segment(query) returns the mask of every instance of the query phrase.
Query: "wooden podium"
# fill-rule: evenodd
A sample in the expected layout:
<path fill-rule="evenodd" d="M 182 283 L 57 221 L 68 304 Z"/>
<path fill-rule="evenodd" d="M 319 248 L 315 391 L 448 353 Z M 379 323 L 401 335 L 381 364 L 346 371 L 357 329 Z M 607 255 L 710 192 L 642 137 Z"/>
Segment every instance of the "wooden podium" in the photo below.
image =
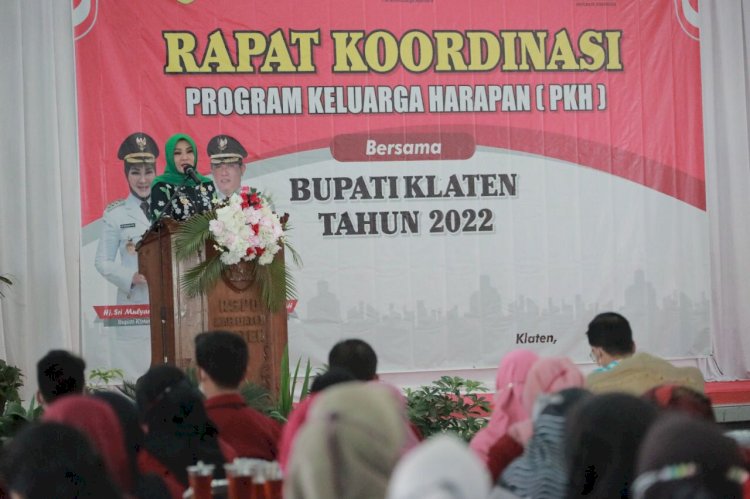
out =
<path fill-rule="evenodd" d="M 249 359 L 246 377 L 250 382 L 266 387 L 273 398 L 277 398 L 281 369 L 281 360 L 287 344 L 287 315 L 286 308 L 274 313 L 266 309 L 261 300 L 259 290 L 250 277 L 249 264 L 244 263 L 232 267 L 222 275 L 216 286 L 208 293 L 191 298 L 180 288 L 180 275 L 205 258 L 205 252 L 191 260 L 179 262 L 175 256 L 174 239 L 180 223 L 165 218 L 159 227 L 144 236 L 138 247 L 139 272 L 146 277 L 149 289 L 151 336 L 151 365 L 166 363 L 183 369 L 196 366 L 194 359 L 194 336 L 203 331 L 222 330 L 234 332 L 242 336 L 248 343 Z M 283 258 L 283 252 L 279 252 L 275 258 Z"/>

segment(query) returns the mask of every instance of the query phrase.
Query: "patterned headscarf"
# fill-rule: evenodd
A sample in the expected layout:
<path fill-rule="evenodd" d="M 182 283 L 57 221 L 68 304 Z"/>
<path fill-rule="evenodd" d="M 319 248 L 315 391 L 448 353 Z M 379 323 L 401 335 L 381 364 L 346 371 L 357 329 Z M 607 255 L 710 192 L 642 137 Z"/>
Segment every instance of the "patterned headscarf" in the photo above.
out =
<path fill-rule="evenodd" d="M 289 499 L 315 499 L 345 498 L 383 499 L 391 473 L 400 455 L 407 431 L 402 410 L 391 389 L 375 383 L 353 381 L 340 384 L 321 392 L 311 406 L 307 421 L 300 431 L 295 441 L 284 486 L 284 498 Z"/>
<path fill-rule="evenodd" d="M 500 486 L 512 492 L 519 497 L 538 499 L 554 497 L 564 497 L 567 483 L 567 469 L 565 459 L 565 425 L 569 411 L 576 403 L 590 395 L 588 391 L 578 388 L 570 388 L 548 396 L 544 407 L 534 422 L 533 434 L 526 446 L 522 455 L 508 466 L 500 477 Z"/>
<path fill-rule="evenodd" d="M 530 415 L 522 403 L 522 396 L 528 373 L 533 365 L 539 358 L 537 354 L 531 351 L 519 349 L 508 353 L 501 361 L 496 374 L 493 410 L 488 425 L 477 433 L 470 442 L 470 448 L 486 461 L 489 448 L 506 433 L 510 425 L 518 421 L 527 419 Z"/>
<path fill-rule="evenodd" d="M 677 497 L 693 497 L 736 498 L 743 497 L 742 488 L 748 479 L 748 473 L 736 442 L 722 434 L 721 428 L 714 423 L 703 421 L 685 414 L 666 414 L 654 423 L 648 432 L 638 453 L 636 469 L 637 477 L 631 489 L 634 498 L 643 499 Z"/>
<path fill-rule="evenodd" d="M 192 146 L 195 156 L 195 166 L 197 172 L 198 154 L 198 150 L 194 141 L 191 137 L 185 134 L 178 133 L 169 138 L 165 147 L 165 152 L 166 166 L 163 174 L 155 177 L 151 185 L 153 186 L 159 183 L 163 183 L 175 185 L 179 185 L 196 186 L 195 182 L 188 176 L 178 170 L 174 161 L 174 152 L 177 142 L 181 140 L 185 140 Z M 201 182 L 211 182 L 210 178 L 197 174 Z"/>

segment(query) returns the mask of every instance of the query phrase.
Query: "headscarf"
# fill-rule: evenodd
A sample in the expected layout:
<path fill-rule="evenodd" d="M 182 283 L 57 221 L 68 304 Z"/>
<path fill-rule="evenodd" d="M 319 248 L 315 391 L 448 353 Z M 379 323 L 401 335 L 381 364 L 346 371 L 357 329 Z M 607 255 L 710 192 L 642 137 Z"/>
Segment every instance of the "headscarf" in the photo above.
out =
<path fill-rule="evenodd" d="M 491 482 L 489 474 L 483 462 L 458 438 L 448 435 L 439 435 L 424 442 L 404 457 L 394 471 L 388 489 L 387 499 L 485 499 L 489 494 Z"/>
<path fill-rule="evenodd" d="M 108 404 L 118 418 L 124 437 L 124 443 L 133 483 L 132 495 L 136 497 L 146 497 L 151 499 L 170 498 L 169 492 L 163 481 L 157 475 L 143 475 L 137 465 L 137 454 L 143 444 L 144 434 L 139 422 L 137 410 L 134 401 L 119 393 L 110 391 L 97 391 L 92 397 Z"/>
<path fill-rule="evenodd" d="M 662 408 L 670 410 L 678 411 L 696 416 L 708 421 L 715 422 L 715 417 L 712 406 L 711 400 L 703 394 L 688 387 L 671 384 L 666 384 L 652 388 L 643 394 L 642 398 L 653 402 Z"/>
<path fill-rule="evenodd" d="M 27 499 L 70 498 L 101 498 L 116 499 L 123 496 L 116 486 L 99 452 L 95 449 L 91 439 L 70 425 L 53 422 L 27 424 L 3 449 L 0 466 L 6 491 L 13 492 Z"/>
<path fill-rule="evenodd" d="M 198 150 L 194 141 L 191 137 L 185 134 L 178 133 L 169 138 L 165 147 L 165 152 L 166 166 L 163 174 L 154 178 L 151 185 L 152 187 L 159 183 L 177 185 L 196 186 L 195 182 L 191 177 L 180 172 L 177 168 L 174 161 L 174 152 L 177 142 L 181 140 L 185 140 L 192 146 L 195 156 L 195 164 L 193 165 L 196 169 L 196 173 L 202 184 L 212 182 L 209 178 L 197 173 L 198 154 Z"/>
<path fill-rule="evenodd" d="M 540 358 L 534 351 L 519 349 L 508 353 L 501 361 L 496 373 L 493 407 L 489 423 L 473 437 L 470 443 L 470 448 L 474 451 L 486 462 L 489 448 L 500 439 L 507 431 L 509 426 L 518 421 L 526 419 L 531 415 L 523 406 L 522 395 L 528 374 L 532 366 Z"/>
<path fill-rule="evenodd" d="M 148 429 L 143 446 L 146 450 L 173 473 L 179 482 L 185 486 L 188 484 L 187 467 L 201 461 L 215 466 L 216 477 L 223 477 L 223 466 L 225 459 L 219 446 L 218 431 L 208 418 L 201 394 L 188 380 L 184 373 L 174 366 L 160 365 L 151 368 L 136 383 L 136 400 L 141 421 L 146 424 Z"/>
<path fill-rule="evenodd" d="M 583 497 L 595 499 L 614 499 L 628 497 L 634 477 L 636 455 L 640 444 L 653 421 L 657 418 L 658 410 L 653 404 L 629 394 L 615 392 L 594 396 L 577 405 L 567 419 L 565 440 L 566 460 L 568 467 L 568 488 L 567 499 Z"/>
<path fill-rule="evenodd" d="M 389 477 L 401 453 L 407 429 L 404 420 L 403 412 L 390 389 L 377 383 L 366 383 L 353 381 L 336 385 L 319 393 L 310 409 L 307 422 L 301 429 L 296 439 L 285 479 L 284 494 L 285 499 L 322 499 L 339 498 L 383 499 L 385 495 Z"/>
<path fill-rule="evenodd" d="M 716 424 L 678 413 L 663 415 L 650 429 L 638 454 L 636 469 L 637 478 L 632 487 L 633 497 L 642 499 L 687 497 L 714 498 L 742 498 L 742 486 L 748 477 L 738 446 L 733 440 L 723 435 L 720 428 Z"/>
<path fill-rule="evenodd" d="M 111 476 L 123 491 L 132 491 L 133 479 L 128 462 L 123 433 L 116 414 L 108 404 L 95 398 L 81 395 L 68 395 L 57 400 L 46 408 L 43 417 L 43 421 L 61 423 L 77 429 L 87 436 L 96 450 L 100 453 Z"/>
<path fill-rule="evenodd" d="M 565 425 L 570 409 L 577 403 L 591 395 L 588 391 L 578 388 L 569 388 L 548 396 L 544 407 L 534 421 L 533 434 L 526 446 L 522 455 L 508 466 L 501 476 L 499 485 L 520 497 L 536 499 L 564 497 L 567 481 L 567 469 L 565 461 Z"/>
<path fill-rule="evenodd" d="M 549 357 L 538 360 L 529 371 L 524 388 L 522 399 L 523 406 L 527 414 L 531 414 L 537 399 L 539 395 L 555 393 L 567 388 L 578 388 L 583 387 L 585 379 L 582 373 L 570 359 L 563 357 Z M 507 432 L 517 441 L 524 446 L 531 437 L 534 426 L 530 417 L 512 425 Z"/>

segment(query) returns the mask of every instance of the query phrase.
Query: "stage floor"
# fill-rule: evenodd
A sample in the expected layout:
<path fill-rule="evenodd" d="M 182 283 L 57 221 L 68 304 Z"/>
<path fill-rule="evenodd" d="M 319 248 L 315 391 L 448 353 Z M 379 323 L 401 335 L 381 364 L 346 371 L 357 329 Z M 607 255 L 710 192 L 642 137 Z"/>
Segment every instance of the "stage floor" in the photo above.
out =
<path fill-rule="evenodd" d="M 742 381 L 720 382 L 707 382 L 705 385 L 705 393 L 710 398 L 713 403 L 717 421 L 724 423 L 750 422 L 750 380 L 740 380 Z"/>

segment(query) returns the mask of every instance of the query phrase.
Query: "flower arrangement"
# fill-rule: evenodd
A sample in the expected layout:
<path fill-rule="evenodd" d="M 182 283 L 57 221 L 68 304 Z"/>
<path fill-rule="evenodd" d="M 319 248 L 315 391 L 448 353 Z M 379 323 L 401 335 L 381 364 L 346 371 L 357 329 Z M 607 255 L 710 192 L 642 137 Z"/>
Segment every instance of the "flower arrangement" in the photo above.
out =
<path fill-rule="evenodd" d="M 209 230 L 216 244 L 215 248 L 220 252 L 220 259 L 226 265 L 236 264 L 242 261 L 252 261 L 257 258 L 258 265 L 267 265 L 271 263 L 275 255 L 281 248 L 280 244 L 284 233 L 279 217 L 267 206 L 263 205 L 262 198 L 255 192 L 251 193 L 247 187 L 244 187 L 240 194 L 233 194 L 225 205 L 215 210 L 215 218 L 209 222 Z"/>
<path fill-rule="evenodd" d="M 177 231 L 174 243 L 177 258 L 184 261 L 207 249 L 205 259 L 184 273 L 180 284 L 189 296 L 195 296 L 211 289 L 222 275 L 233 266 L 249 263 L 251 277 L 259 285 L 262 297 L 268 308 L 275 311 L 284 306 L 286 299 L 295 297 L 294 283 L 281 258 L 274 258 L 283 248 L 291 254 L 295 263 L 300 266 L 299 257 L 287 240 L 288 215 L 280 217 L 270 209 L 270 201 L 255 189 L 244 187 L 240 191 L 221 201 L 216 200 L 211 211 L 193 216 L 184 222 Z"/>

